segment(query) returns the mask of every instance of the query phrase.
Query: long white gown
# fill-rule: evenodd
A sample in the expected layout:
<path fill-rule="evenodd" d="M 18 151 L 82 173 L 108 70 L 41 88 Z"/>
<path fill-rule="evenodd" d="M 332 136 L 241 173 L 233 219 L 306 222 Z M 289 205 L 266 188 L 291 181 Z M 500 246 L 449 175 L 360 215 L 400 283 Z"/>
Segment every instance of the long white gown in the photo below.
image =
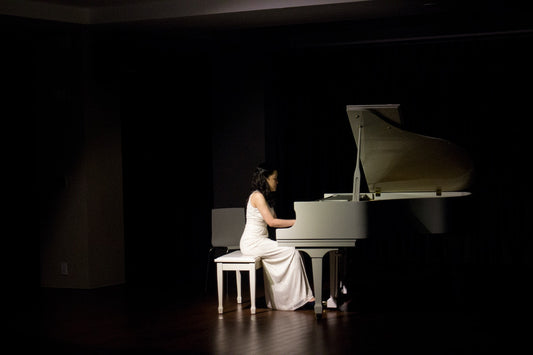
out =
<path fill-rule="evenodd" d="M 269 239 L 268 235 L 267 224 L 258 209 L 252 206 L 249 198 L 247 203 L 246 220 L 245 228 L 240 241 L 240 247 L 241 251 L 244 255 L 257 256 L 261 256 L 263 266 L 265 290 L 265 298 L 267 303 L 267 307 L 280 310 L 294 310 L 299 308 L 304 305 L 313 298 L 312 290 L 309 284 L 302 258 L 297 250 L 293 247 L 287 247 L 279 246 L 277 241 Z"/>

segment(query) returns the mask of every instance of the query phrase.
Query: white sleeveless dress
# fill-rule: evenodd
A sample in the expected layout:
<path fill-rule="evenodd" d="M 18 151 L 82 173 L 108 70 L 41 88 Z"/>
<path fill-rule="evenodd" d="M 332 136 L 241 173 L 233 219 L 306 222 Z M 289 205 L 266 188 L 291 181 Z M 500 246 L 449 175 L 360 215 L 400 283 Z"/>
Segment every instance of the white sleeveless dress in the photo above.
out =
<path fill-rule="evenodd" d="M 258 209 L 252 206 L 249 198 L 247 203 L 246 220 L 245 228 L 240 241 L 240 246 L 241 252 L 245 255 L 256 256 L 260 256 L 262 260 L 264 276 L 265 296 L 267 307 L 280 310 L 294 310 L 299 308 L 304 305 L 313 298 L 312 291 L 309 284 L 302 259 L 298 251 L 293 247 L 287 247 L 279 246 L 277 241 L 270 240 L 268 236 L 267 224 Z"/>

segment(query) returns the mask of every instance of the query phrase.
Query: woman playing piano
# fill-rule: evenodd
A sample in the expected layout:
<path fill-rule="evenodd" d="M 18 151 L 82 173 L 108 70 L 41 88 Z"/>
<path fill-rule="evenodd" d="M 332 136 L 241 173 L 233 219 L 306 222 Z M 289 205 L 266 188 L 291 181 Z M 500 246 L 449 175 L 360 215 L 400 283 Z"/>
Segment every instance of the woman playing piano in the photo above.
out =
<path fill-rule="evenodd" d="M 298 251 L 293 247 L 280 247 L 276 241 L 269 239 L 267 227 L 284 228 L 293 226 L 296 220 L 281 219 L 277 218 L 273 206 L 273 193 L 277 190 L 278 179 L 278 171 L 264 164 L 260 164 L 253 173 L 251 188 L 252 192 L 247 202 L 246 215 L 246 225 L 240 241 L 241 252 L 246 255 L 260 256 L 262 260 L 265 284 L 265 295 L 267 307 L 280 310 L 295 310 L 315 301 L 307 277 L 302 259 Z"/>

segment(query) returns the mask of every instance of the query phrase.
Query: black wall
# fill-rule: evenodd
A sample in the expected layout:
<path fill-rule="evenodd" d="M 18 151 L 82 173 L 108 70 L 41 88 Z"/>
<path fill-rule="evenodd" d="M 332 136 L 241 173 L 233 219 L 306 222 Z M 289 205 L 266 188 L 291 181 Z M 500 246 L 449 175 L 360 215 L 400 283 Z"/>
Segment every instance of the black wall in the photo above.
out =
<path fill-rule="evenodd" d="M 210 78 L 209 63 L 202 58 L 185 54 L 166 57 L 151 53 L 133 52 L 149 64 L 149 69 L 135 68 L 122 74 L 121 83 L 123 89 L 121 96 L 123 131 L 124 196 L 127 273 L 127 280 L 144 283 L 179 285 L 180 281 L 190 283 L 197 278 L 197 272 L 190 271 L 205 266 L 197 261 L 205 260 L 208 243 L 210 217 L 209 210 L 212 192 L 210 136 L 210 87 L 205 84 Z"/>
<path fill-rule="evenodd" d="M 26 58 L 46 46 L 48 55 L 60 59 L 70 55 L 69 65 L 60 68 L 67 79 L 66 87 L 77 93 L 76 70 L 87 36 L 91 37 L 92 52 L 103 81 L 119 81 L 123 143 L 126 268 L 128 282 L 144 285 L 202 284 L 210 236 L 210 211 L 213 206 L 212 143 L 213 100 L 235 102 L 235 92 L 219 90 L 224 84 L 212 80 L 228 76 L 213 74 L 214 63 L 221 57 L 246 55 L 252 60 L 245 71 L 264 77 L 262 99 L 249 104 L 251 110 L 263 110 L 265 125 L 265 156 L 280 166 L 279 215 L 290 216 L 292 201 L 315 199 L 325 192 L 350 190 L 355 150 L 344 109 L 347 104 L 401 103 L 407 130 L 451 140 L 469 150 L 474 160 L 477 174 L 469 214 L 470 223 L 462 233 L 429 239 L 410 235 L 409 243 L 381 240 L 362 243 L 356 264 L 366 287 L 379 289 L 375 281 L 408 280 L 432 284 L 436 294 L 441 290 L 437 284 L 454 283 L 460 301 L 474 302 L 495 291 L 498 296 L 523 291 L 520 281 L 530 273 L 532 248 L 528 233 L 531 214 L 528 184 L 530 96 L 532 31 L 529 22 L 519 15 L 511 18 L 489 17 L 474 23 L 467 18 L 405 18 L 366 22 L 218 31 L 177 29 L 170 26 L 80 27 L 4 19 L 4 29 L 19 29 L 8 33 L 13 59 L 8 63 L 28 81 L 28 89 L 14 95 L 27 106 L 34 107 L 25 116 L 42 126 L 43 111 L 51 120 L 55 134 L 65 140 L 64 122 L 37 105 L 48 92 L 37 84 L 43 80 L 50 82 L 40 56 Z M 53 191 L 55 162 L 40 157 L 39 191 L 41 212 Z M 241 133 L 236 125 L 234 135 L 248 141 L 256 138 L 243 128 Z M 59 44 L 50 42 L 50 37 L 63 39 Z M 18 77 L 11 77 L 11 82 L 19 86 Z"/>

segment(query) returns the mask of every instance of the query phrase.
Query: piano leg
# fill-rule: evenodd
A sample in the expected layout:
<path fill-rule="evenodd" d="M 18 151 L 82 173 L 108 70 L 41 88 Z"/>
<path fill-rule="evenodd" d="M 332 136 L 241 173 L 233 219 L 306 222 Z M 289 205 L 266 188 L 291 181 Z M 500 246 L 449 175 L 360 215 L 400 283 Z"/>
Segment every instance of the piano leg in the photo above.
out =
<path fill-rule="evenodd" d="M 312 257 L 313 280 L 314 282 L 315 306 L 314 305 L 315 315 L 318 320 L 322 317 L 322 257 Z"/>
<path fill-rule="evenodd" d="M 339 264 L 340 254 L 337 252 L 331 252 L 330 255 L 330 296 L 327 302 L 327 308 L 337 308 L 337 304 L 339 285 Z"/>
<path fill-rule="evenodd" d="M 308 249 L 298 249 L 306 253 L 311 257 L 312 261 L 312 265 L 313 279 L 314 289 L 315 305 L 314 307 L 316 319 L 321 319 L 323 310 L 322 305 L 322 274 L 323 256 L 327 253 L 331 251 L 335 251 L 339 249 L 333 248 L 312 248 Z"/>

